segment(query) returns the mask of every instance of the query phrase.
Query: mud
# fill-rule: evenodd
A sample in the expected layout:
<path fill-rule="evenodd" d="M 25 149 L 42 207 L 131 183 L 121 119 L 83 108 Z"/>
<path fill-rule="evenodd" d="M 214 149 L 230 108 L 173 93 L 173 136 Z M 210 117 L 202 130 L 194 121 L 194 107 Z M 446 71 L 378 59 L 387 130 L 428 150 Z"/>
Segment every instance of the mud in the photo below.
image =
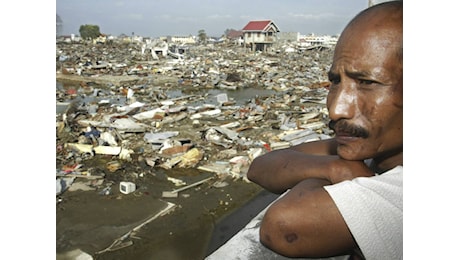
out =
<path fill-rule="evenodd" d="M 167 178 L 171 177 L 183 180 L 189 184 L 216 175 L 195 169 L 184 169 L 180 168 L 167 170 L 157 167 L 151 167 L 137 157 L 131 162 L 122 161 L 122 167 L 113 173 L 108 170 L 107 163 L 113 161 L 113 157 L 108 155 L 83 158 L 85 167 L 90 170 L 93 176 L 103 176 L 103 185 L 97 184 L 97 179 L 76 178 L 74 184 L 82 183 L 94 190 L 69 190 L 56 197 L 56 249 L 57 259 L 75 259 L 66 253 L 79 249 L 97 259 L 202 259 L 224 243 L 262 209 L 272 201 L 275 195 L 269 195 L 257 185 L 240 179 L 236 180 L 229 177 L 218 181 L 229 183 L 226 187 L 218 188 L 212 186 L 213 180 L 179 193 L 178 198 L 162 198 L 162 192 L 177 189 Z M 100 253 L 116 240 L 160 211 L 168 202 L 173 203 L 176 207 L 164 216 L 159 217 L 145 225 L 128 240 L 130 246 Z M 241 103 L 253 96 L 267 94 L 265 90 L 248 89 L 240 92 L 229 92 L 230 95 Z M 129 194 L 120 193 L 118 184 L 123 181 L 130 181 L 136 184 L 136 192 Z M 56 85 L 58 89 L 80 88 L 70 80 Z M 68 141 L 73 137 L 68 133 L 59 136 L 57 143 Z M 56 169 L 62 169 L 64 162 L 59 156 L 56 161 Z M 182 95 L 182 91 L 178 89 L 168 94 L 173 97 Z M 107 196 L 104 192 L 104 187 L 111 191 Z M 211 97 L 218 91 L 209 90 Z"/>
<path fill-rule="evenodd" d="M 74 249 L 79 249 L 91 255 L 96 259 L 203 259 L 207 254 L 225 241 L 222 237 L 228 238 L 244 225 L 255 215 L 250 208 L 246 210 L 248 215 L 233 218 L 233 226 L 220 229 L 220 237 L 212 237 L 215 229 L 225 218 L 256 198 L 264 194 L 260 187 L 252 183 L 234 182 L 224 188 L 216 188 L 207 183 L 180 193 L 177 198 L 161 198 L 161 191 L 175 189 L 166 178 L 165 173 L 157 169 L 153 170 L 145 169 L 146 175 L 138 182 L 140 187 L 136 192 L 129 194 L 122 194 L 114 184 L 111 195 L 102 195 L 97 191 L 77 191 L 67 192 L 57 198 L 60 202 L 56 205 L 56 251 L 59 259 L 67 259 L 59 256 Z M 120 237 L 156 213 L 167 202 L 174 203 L 177 207 L 169 213 L 154 220 L 143 226 L 132 241 L 132 245 L 111 252 L 97 253 L 111 245 L 113 241 Z M 168 175 L 182 178 L 192 182 L 209 176 L 192 169 L 186 170 L 176 170 Z M 119 183 L 130 172 L 140 171 L 129 166 L 122 171 L 106 175 L 105 182 Z M 273 199 L 269 197 L 261 205 L 265 205 Z M 97 164 L 103 165 L 100 160 Z"/>

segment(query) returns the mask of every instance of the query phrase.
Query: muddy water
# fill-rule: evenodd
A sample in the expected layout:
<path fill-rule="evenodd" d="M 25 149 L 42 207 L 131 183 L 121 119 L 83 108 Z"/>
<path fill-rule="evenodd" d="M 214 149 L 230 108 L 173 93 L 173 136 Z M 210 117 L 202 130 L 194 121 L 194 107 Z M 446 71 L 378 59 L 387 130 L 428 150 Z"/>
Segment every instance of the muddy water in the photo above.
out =
<path fill-rule="evenodd" d="M 140 192 L 133 195 L 122 195 L 115 189 L 109 196 L 103 196 L 94 191 L 79 191 L 67 192 L 60 196 L 62 202 L 57 205 L 56 214 L 57 218 L 57 233 L 56 250 L 58 255 L 76 248 L 80 249 L 98 259 L 202 259 L 228 240 L 233 235 L 250 221 L 261 210 L 273 200 L 276 196 L 263 190 L 256 185 L 239 181 L 234 182 L 224 188 L 215 188 L 206 184 L 199 187 L 183 193 L 176 198 L 161 198 L 161 191 L 170 189 L 170 184 L 162 177 L 165 173 L 160 170 L 142 169 L 136 168 L 138 172 L 143 170 L 147 175 L 142 179 L 141 184 L 138 188 Z M 145 225 L 135 235 L 130 246 L 116 250 L 105 252 L 100 254 L 96 253 L 108 247 L 113 241 L 129 231 L 147 216 L 154 214 L 158 203 L 166 201 L 175 204 L 176 208 L 171 212 Z M 168 175 L 187 180 L 195 180 L 207 177 L 193 169 L 183 169 L 167 173 Z M 134 170 L 132 165 L 128 165 L 123 173 L 116 173 L 106 176 L 105 182 L 118 182 L 126 174 Z"/>
<path fill-rule="evenodd" d="M 172 169 L 167 173 L 163 170 L 134 163 L 124 165 L 123 170 L 105 176 L 104 182 L 118 183 L 126 179 L 128 174 L 135 172 L 144 174 L 138 193 L 132 196 L 120 194 L 115 185 L 111 195 L 103 196 L 96 191 L 84 191 L 66 192 L 60 196 L 56 209 L 57 231 L 56 252 L 59 260 L 62 254 L 73 249 L 80 249 L 92 255 L 94 259 L 202 259 L 226 241 L 275 198 L 274 194 L 268 193 L 255 184 L 242 181 L 226 180 L 230 184 L 219 189 L 206 184 L 186 192 L 176 198 L 161 198 L 161 191 L 171 190 L 171 183 L 166 179 L 166 175 L 186 180 L 190 183 L 211 176 L 194 169 Z M 95 253 L 110 245 L 112 241 L 124 234 L 152 213 L 158 202 L 172 202 L 177 206 L 172 212 L 144 226 L 132 240 L 133 244 L 124 248 L 99 254 Z M 223 93 L 227 94 L 229 100 L 234 100 L 237 105 L 241 105 L 254 98 L 273 95 L 275 91 L 249 88 L 236 90 L 204 89 L 194 93 L 203 97 L 191 105 L 197 105 L 205 103 L 217 104 L 216 96 Z M 110 157 L 84 161 L 85 166 L 102 169 Z M 167 94 L 170 99 L 190 94 L 177 90 L 167 90 Z M 73 88 L 79 89 L 78 85 L 57 83 L 55 89 L 60 90 Z M 65 111 L 68 99 L 56 105 L 56 114 Z M 111 104 L 124 105 L 126 100 L 116 97 L 110 100 Z M 89 95 L 83 99 L 88 102 L 95 101 L 97 97 Z"/>
<path fill-rule="evenodd" d="M 245 105 L 249 101 L 257 97 L 267 97 L 275 94 L 276 91 L 264 89 L 244 88 L 239 89 L 235 90 L 215 89 L 204 90 L 202 95 L 205 97 L 198 102 L 193 102 L 189 105 L 199 105 L 204 103 L 217 105 L 218 104 L 217 100 L 217 96 L 221 94 L 226 94 L 229 101 L 234 101 L 236 105 Z M 174 91 L 167 91 L 168 95 L 172 98 L 176 98 L 185 94 L 180 90 L 176 90 Z"/>
<path fill-rule="evenodd" d="M 202 89 L 195 92 L 194 91 L 195 95 L 199 95 L 203 96 L 199 100 L 194 102 L 190 102 L 188 105 L 196 106 L 204 104 L 204 103 L 218 105 L 217 96 L 221 94 L 226 94 L 229 101 L 234 101 L 236 105 L 243 105 L 257 97 L 266 97 L 271 96 L 276 94 L 276 91 L 268 89 L 254 88 L 240 88 L 236 90 L 222 89 Z M 173 99 L 178 98 L 185 95 L 189 95 L 187 91 L 178 89 L 176 90 L 169 90 L 165 91 L 169 99 Z M 79 91 L 80 86 L 72 84 L 64 84 L 60 82 L 56 82 L 56 90 L 64 90 L 73 88 Z M 122 98 L 117 98 L 109 99 L 110 103 L 115 105 L 117 104 L 121 105 L 125 105 L 126 98 L 120 97 Z M 65 111 L 66 105 L 64 101 L 63 104 L 57 104 L 56 109 L 56 113 L 61 113 Z M 89 95 L 85 97 L 84 101 L 89 102 L 94 101 L 97 99 L 93 96 Z"/>

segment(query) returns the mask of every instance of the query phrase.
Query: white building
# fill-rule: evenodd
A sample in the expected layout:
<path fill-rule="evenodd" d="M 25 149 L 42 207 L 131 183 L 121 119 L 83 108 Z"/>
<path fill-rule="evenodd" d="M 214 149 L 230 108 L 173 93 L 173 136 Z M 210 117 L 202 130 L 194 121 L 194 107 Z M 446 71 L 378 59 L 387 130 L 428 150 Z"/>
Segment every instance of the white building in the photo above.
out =
<path fill-rule="evenodd" d="M 185 44 L 195 44 L 196 42 L 196 37 L 191 35 L 187 36 L 168 36 L 167 39 L 168 43 Z"/>
<path fill-rule="evenodd" d="M 305 47 L 319 45 L 329 46 L 333 46 L 337 43 L 338 37 L 339 36 L 321 35 L 316 35 L 312 34 L 306 35 L 301 35 L 299 41 L 300 45 Z"/>

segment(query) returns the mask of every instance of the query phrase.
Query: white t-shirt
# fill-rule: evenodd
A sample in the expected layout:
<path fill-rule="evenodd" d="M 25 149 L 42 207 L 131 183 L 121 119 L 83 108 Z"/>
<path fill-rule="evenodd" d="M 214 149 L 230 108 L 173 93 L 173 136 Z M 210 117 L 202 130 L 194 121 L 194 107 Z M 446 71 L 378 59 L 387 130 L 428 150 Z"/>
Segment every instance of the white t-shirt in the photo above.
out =
<path fill-rule="evenodd" d="M 402 259 L 402 213 L 403 209 L 402 194 L 403 179 L 402 174 L 403 166 L 398 166 L 382 175 L 366 178 L 359 178 L 324 187 L 334 200 L 367 260 Z M 264 215 L 270 204 L 247 224 L 244 228 L 213 253 L 205 258 L 205 260 L 237 259 L 243 260 L 291 259 L 280 255 L 263 246 L 259 241 L 259 227 Z M 313 258 L 317 260 L 346 260 L 349 256 L 341 256 L 322 258 Z M 285 195 L 287 191 L 277 199 Z M 299 258 L 303 259 L 314 259 L 312 258 Z"/>
<path fill-rule="evenodd" d="M 372 177 L 361 177 L 331 185 L 324 187 L 336 204 L 363 254 L 367 260 L 382 259 L 403 259 L 403 166 L 397 166 L 383 174 Z"/>
<path fill-rule="evenodd" d="M 259 230 L 261 222 L 267 210 L 274 202 L 273 202 L 263 210 L 255 217 L 242 229 L 228 241 L 214 252 L 205 258 L 205 260 L 286 260 L 293 259 L 278 254 L 264 246 L 259 241 Z M 348 260 L 349 256 L 347 255 L 342 256 L 319 258 L 296 258 L 296 260 Z M 286 194 L 288 192 L 284 192 L 277 200 Z"/>

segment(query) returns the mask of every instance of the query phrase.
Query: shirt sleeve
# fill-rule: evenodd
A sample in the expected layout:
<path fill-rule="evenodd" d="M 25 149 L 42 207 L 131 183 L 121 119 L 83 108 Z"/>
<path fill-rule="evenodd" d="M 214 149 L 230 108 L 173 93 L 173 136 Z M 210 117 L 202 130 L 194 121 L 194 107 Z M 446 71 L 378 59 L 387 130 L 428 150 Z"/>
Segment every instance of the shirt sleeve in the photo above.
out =
<path fill-rule="evenodd" d="M 331 185 L 324 187 L 332 198 L 342 215 L 352 234 L 366 259 L 402 259 L 403 253 L 403 166 L 398 166 L 380 175 L 372 177 L 361 177 Z"/>

